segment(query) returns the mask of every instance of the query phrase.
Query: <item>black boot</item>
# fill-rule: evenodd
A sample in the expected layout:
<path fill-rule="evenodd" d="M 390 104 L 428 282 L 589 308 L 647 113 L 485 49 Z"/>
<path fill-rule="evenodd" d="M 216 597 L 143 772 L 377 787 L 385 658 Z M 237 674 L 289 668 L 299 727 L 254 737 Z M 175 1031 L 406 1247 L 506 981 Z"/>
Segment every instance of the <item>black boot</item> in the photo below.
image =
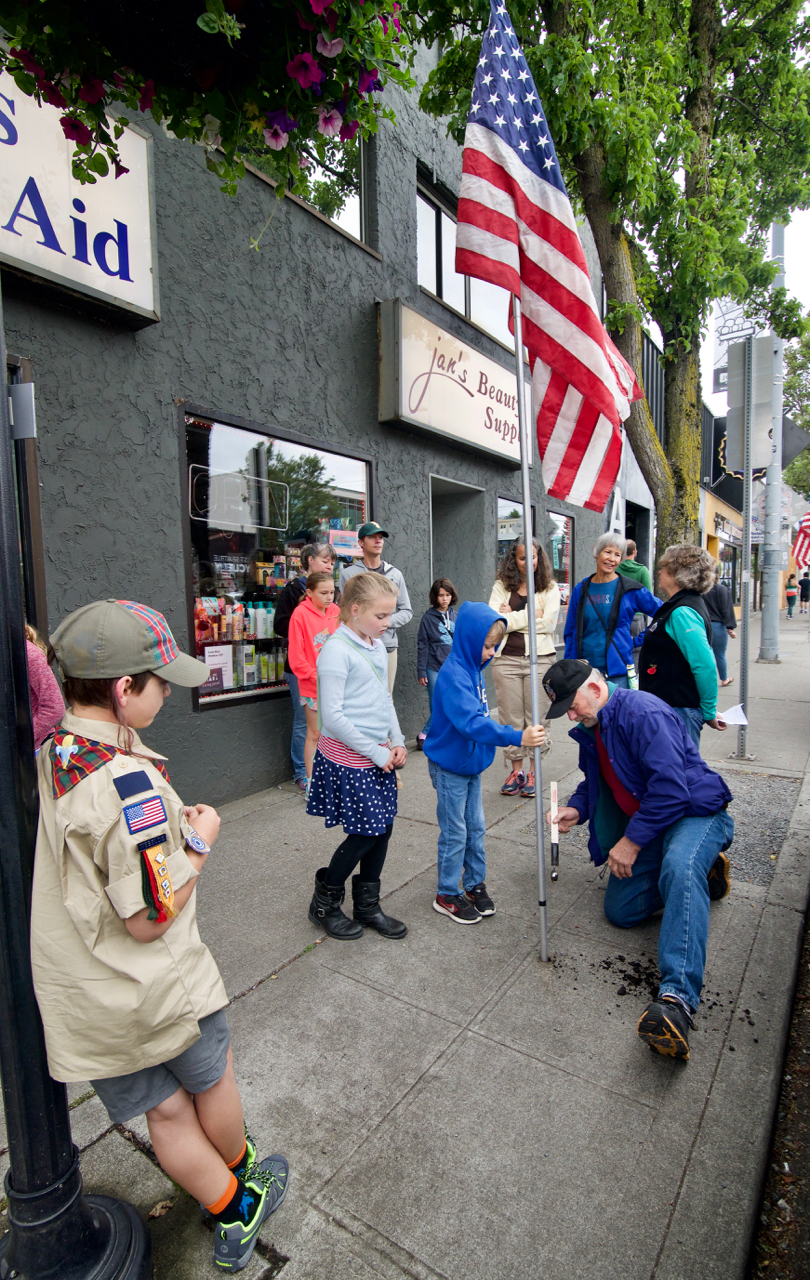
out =
<path fill-rule="evenodd" d="M 341 939 L 355 939 L 361 937 L 363 932 L 362 924 L 350 919 L 340 909 L 345 896 L 345 886 L 331 886 L 326 884 L 325 879 L 327 868 L 322 868 L 316 872 L 314 893 L 309 910 L 309 919 L 313 924 L 322 926 L 330 937 Z"/>
<path fill-rule="evenodd" d="M 407 932 L 407 926 L 402 922 L 385 914 L 379 904 L 380 882 L 364 882 L 357 876 L 352 876 L 352 892 L 354 907 L 354 919 L 366 927 L 372 927 L 385 937 L 394 938 L 403 938 Z"/>

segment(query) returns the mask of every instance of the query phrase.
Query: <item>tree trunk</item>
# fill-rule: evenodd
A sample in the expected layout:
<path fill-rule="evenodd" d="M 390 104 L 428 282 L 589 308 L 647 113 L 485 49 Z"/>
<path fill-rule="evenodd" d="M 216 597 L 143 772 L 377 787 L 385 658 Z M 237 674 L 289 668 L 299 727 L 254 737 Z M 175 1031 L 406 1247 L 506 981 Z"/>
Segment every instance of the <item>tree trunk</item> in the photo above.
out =
<path fill-rule="evenodd" d="M 668 511 L 658 511 L 656 558 L 670 545 L 677 543 L 700 543 L 699 518 L 700 497 L 699 492 L 702 422 L 702 404 L 699 337 L 697 334 L 688 348 L 680 344 L 676 357 L 665 362 L 665 402 L 666 446 L 673 483 L 673 499 Z"/>

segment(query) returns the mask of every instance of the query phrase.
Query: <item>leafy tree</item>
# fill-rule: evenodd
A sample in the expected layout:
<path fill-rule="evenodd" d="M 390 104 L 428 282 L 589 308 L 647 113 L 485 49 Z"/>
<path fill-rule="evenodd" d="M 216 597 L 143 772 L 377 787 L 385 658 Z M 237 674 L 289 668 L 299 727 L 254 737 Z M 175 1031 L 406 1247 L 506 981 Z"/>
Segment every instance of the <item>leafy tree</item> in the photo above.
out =
<path fill-rule="evenodd" d="M 784 409 L 803 430 L 810 430 L 810 335 L 804 334 L 798 342 L 787 347 L 785 353 Z M 783 470 L 783 480 L 798 492 L 810 498 L 810 445 Z"/>
<path fill-rule="evenodd" d="M 410 22 L 398 0 L 171 0 L 82 0 L 0 0 L 0 69 L 7 69 L 21 92 L 59 108 L 64 135 L 75 143 L 72 173 L 81 182 L 94 183 L 113 169 L 118 177 L 123 171 L 117 144 L 127 120 L 120 112 L 121 103 L 132 111 L 147 112 L 172 135 L 205 146 L 207 166 L 223 180 L 222 190 L 233 195 L 245 171 L 244 160 L 256 161 L 278 181 L 281 196 L 287 187 L 311 197 L 306 161 L 314 153 L 323 164 L 327 149 L 377 131 L 379 116 L 394 119 L 390 109 L 380 105 L 378 96 L 388 79 L 407 87 L 413 84 L 406 65 L 412 53 L 399 38 Z"/>
<path fill-rule="evenodd" d="M 697 540 L 701 417 L 699 341 L 713 300 L 726 295 L 746 303 L 764 324 L 772 323 L 785 338 L 796 335 L 802 326 L 798 303 L 768 291 L 776 269 L 769 261 L 766 237 L 769 222 L 810 201 L 810 77 L 803 58 L 810 39 L 800 0 L 594 0 L 511 0 L 509 11 L 540 94 L 574 202 L 588 217 L 599 255 L 609 305 L 606 324 L 641 380 L 642 323 L 655 319 L 664 337 L 666 451 L 658 441 L 646 401 L 636 402 L 626 425 L 629 440 L 657 504 L 659 549 L 672 541 Z M 481 0 L 463 8 L 452 0 L 422 0 L 423 37 L 437 42 L 442 53 L 421 94 L 423 108 L 448 117 L 449 131 L 462 142 L 483 26 L 488 22 L 488 4 Z"/>
<path fill-rule="evenodd" d="M 281 482 L 289 486 L 289 511 L 286 537 L 303 529 L 316 529 L 320 520 L 329 520 L 340 517 L 340 503 L 333 491 L 334 479 L 328 475 L 325 463 L 314 454 L 305 454 L 299 457 L 287 457 L 276 453 L 272 444 L 268 449 L 267 466 L 267 480 Z M 281 533 L 278 540 L 283 541 L 285 534 Z"/>

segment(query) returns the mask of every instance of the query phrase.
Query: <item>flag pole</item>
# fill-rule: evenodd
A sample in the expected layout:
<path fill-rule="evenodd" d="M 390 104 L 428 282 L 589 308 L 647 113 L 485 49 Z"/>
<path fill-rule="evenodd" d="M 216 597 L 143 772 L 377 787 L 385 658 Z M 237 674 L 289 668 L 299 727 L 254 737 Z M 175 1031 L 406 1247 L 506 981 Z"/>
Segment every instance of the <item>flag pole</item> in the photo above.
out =
<path fill-rule="evenodd" d="M 539 678 L 535 611 L 535 599 L 532 549 L 533 545 L 532 512 L 529 464 L 528 433 L 525 411 L 521 300 L 513 294 L 513 308 L 520 453 L 522 482 L 529 649 L 532 724 L 540 724 Z M 535 783 L 535 817 L 537 837 L 539 921 L 540 925 L 540 957 L 543 962 L 548 962 L 548 945 L 543 806 L 543 788 L 541 751 L 538 746 L 533 752 Z"/>

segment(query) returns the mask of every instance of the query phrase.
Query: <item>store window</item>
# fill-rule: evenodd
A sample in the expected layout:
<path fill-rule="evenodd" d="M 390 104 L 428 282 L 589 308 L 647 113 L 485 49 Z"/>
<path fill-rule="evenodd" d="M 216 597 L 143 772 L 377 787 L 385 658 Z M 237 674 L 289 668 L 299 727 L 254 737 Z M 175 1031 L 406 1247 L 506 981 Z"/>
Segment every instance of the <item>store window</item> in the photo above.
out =
<path fill-rule="evenodd" d="M 523 509 L 523 503 L 499 496 L 497 502 L 497 557 L 499 566 L 515 538 L 524 536 Z"/>
<path fill-rule="evenodd" d="M 574 567 L 573 556 L 574 521 L 573 517 L 552 511 L 546 511 L 545 518 L 544 544 L 551 566 L 554 577 L 560 589 L 561 605 L 557 629 L 555 635 L 555 643 L 562 644 L 566 617 L 573 584 Z"/>
<path fill-rule="evenodd" d="M 186 417 L 187 507 L 191 554 L 192 607 L 197 655 L 211 668 L 211 677 L 199 690 L 201 706 L 215 705 L 285 688 L 283 672 L 286 642 L 274 634 L 275 602 L 286 583 L 301 573 L 300 550 L 308 541 L 329 541 L 343 553 L 336 564 L 335 578 L 342 564 L 351 561 L 354 540 L 347 536 L 368 518 L 368 462 L 286 441 L 277 437 L 195 416 Z"/>
<path fill-rule="evenodd" d="M 514 350 L 514 341 L 508 327 L 508 295 L 506 291 L 487 282 L 461 275 L 455 271 L 456 229 L 455 212 L 423 184 L 417 188 L 417 240 L 418 284 L 483 329 L 495 339 Z"/>

